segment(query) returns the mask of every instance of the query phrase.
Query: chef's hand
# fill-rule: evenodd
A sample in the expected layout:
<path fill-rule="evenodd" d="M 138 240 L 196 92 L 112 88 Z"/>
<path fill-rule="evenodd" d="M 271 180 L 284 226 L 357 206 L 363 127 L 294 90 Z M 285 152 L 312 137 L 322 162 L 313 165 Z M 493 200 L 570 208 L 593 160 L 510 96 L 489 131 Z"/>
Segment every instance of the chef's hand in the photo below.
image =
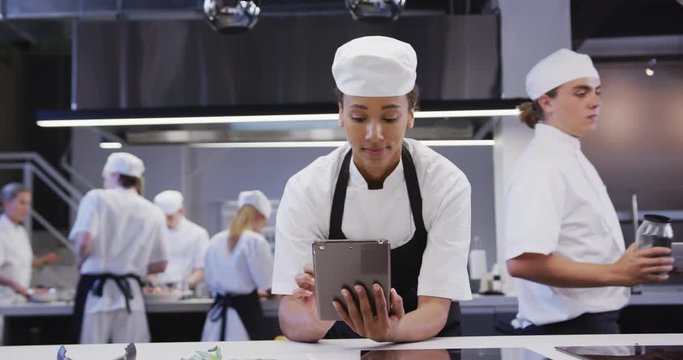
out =
<path fill-rule="evenodd" d="M 317 312 L 317 305 L 315 293 L 315 280 L 313 266 L 309 264 L 304 267 L 304 273 L 295 276 L 295 280 L 298 287 L 288 296 L 284 296 L 281 301 L 278 314 L 279 316 L 280 327 L 286 337 L 291 340 L 309 342 L 315 342 L 322 338 L 333 325 L 335 321 L 325 321 L 320 319 Z"/>
<path fill-rule="evenodd" d="M 292 296 L 300 302 L 311 316 L 320 320 L 317 314 L 317 305 L 315 293 L 315 278 L 312 264 L 308 264 L 304 266 L 304 273 L 296 275 L 295 280 L 298 287 L 292 292 Z"/>
<path fill-rule="evenodd" d="M 10 287 L 18 294 L 22 295 L 27 298 L 28 298 L 29 294 L 28 293 L 28 289 L 19 284 L 13 281 Z"/>
<path fill-rule="evenodd" d="M 50 252 L 38 257 L 37 257 L 33 260 L 32 264 L 34 268 L 42 267 L 46 265 L 50 265 L 55 263 L 59 260 L 60 256 L 55 252 Z"/>
<path fill-rule="evenodd" d="M 646 282 L 661 282 L 666 281 L 669 277 L 668 273 L 673 270 L 674 259 L 670 255 L 671 249 L 664 247 L 651 247 L 638 250 L 634 242 L 625 252 L 619 260 L 614 264 L 620 277 L 622 278 L 621 285 L 627 286 L 631 286 Z"/>
<path fill-rule="evenodd" d="M 377 316 L 373 314 L 369 298 L 364 287 L 356 284 L 352 290 L 355 291 L 358 297 L 359 304 L 357 305 L 349 289 L 342 289 L 341 292 L 344 303 L 343 307 L 340 302 L 334 300 L 334 305 L 337 312 L 340 317 L 351 329 L 359 335 L 377 341 L 393 341 L 396 330 L 401 319 L 405 314 L 402 299 L 392 287 L 390 293 L 390 299 L 391 305 L 390 310 L 387 306 L 387 302 L 381 285 L 374 283 L 372 288 Z"/>

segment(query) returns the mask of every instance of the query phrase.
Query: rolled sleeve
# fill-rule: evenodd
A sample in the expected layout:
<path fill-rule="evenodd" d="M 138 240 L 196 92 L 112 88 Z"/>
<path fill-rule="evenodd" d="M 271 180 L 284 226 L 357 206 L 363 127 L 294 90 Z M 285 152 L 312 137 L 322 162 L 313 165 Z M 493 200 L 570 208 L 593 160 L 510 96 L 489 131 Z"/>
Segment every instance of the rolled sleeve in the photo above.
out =
<path fill-rule="evenodd" d="M 209 236 L 207 231 L 203 229 L 198 229 L 197 233 L 196 242 L 197 246 L 195 251 L 195 255 L 193 263 L 193 267 L 196 269 L 200 268 L 204 268 L 204 258 L 209 246 Z"/>
<path fill-rule="evenodd" d="M 99 226 L 99 210 L 98 203 L 99 201 L 98 190 L 91 190 L 83 197 L 79 205 L 75 222 L 69 235 L 70 241 L 75 241 L 75 240 L 79 233 L 87 232 L 94 240 L 97 236 L 97 230 Z"/>
<path fill-rule="evenodd" d="M 297 287 L 295 280 L 297 274 L 303 273 L 303 269 L 306 264 L 312 263 L 312 253 L 311 246 L 314 241 L 325 238 L 321 225 L 325 221 L 320 219 L 321 213 L 326 213 L 329 217 L 329 210 L 326 212 L 316 208 L 312 200 L 315 196 L 306 193 L 305 189 L 297 182 L 296 178 L 291 178 L 286 186 L 278 209 L 276 221 L 275 251 L 272 284 L 272 293 L 277 294 L 290 295 Z"/>
<path fill-rule="evenodd" d="M 513 178 L 508 187 L 504 231 L 504 248 L 506 261 L 525 253 L 549 254 L 557 248 L 562 222 L 564 203 L 564 186 L 559 172 L 546 168 L 523 167 Z"/>
<path fill-rule="evenodd" d="M 418 295 L 436 296 L 456 300 L 468 300 L 472 298 L 467 269 L 467 265 L 471 227 L 471 187 L 465 175 L 459 172 L 452 173 L 444 179 L 441 175 L 442 180 L 438 180 L 438 176 L 433 177 L 434 181 L 441 181 L 438 187 L 432 187 L 430 192 L 424 192 L 425 204 L 432 203 L 437 204 L 431 212 L 431 222 L 426 217 L 425 222 L 428 232 L 428 238 L 422 261 L 422 265 L 418 281 Z"/>
<path fill-rule="evenodd" d="M 150 254 L 149 263 L 154 263 L 163 261 L 167 261 L 169 258 L 169 247 L 168 232 L 166 229 L 165 220 L 163 214 L 159 211 L 156 221 L 157 223 L 153 230 L 152 234 L 153 241 L 152 250 Z"/>

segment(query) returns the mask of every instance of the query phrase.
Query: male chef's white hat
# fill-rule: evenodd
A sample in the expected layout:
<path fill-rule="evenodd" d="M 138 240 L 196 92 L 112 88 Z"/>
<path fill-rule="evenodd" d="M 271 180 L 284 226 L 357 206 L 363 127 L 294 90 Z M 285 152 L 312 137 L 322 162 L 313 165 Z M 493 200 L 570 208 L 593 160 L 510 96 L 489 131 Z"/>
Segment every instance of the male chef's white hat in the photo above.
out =
<path fill-rule="evenodd" d="M 243 191 L 239 193 L 238 200 L 238 207 L 242 208 L 241 207 L 245 205 L 251 205 L 255 207 L 259 212 L 267 218 L 269 218 L 272 210 L 272 207 L 270 202 L 263 192 L 259 190 L 251 190 L 249 191 Z"/>
<path fill-rule="evenodd" d="M 140 178 L 145 170 L 142 160 L 132 154 L 124 152 L 117 152 L 110 154 L 104 166 L 103 172 L 108 173 L 112 173 L 117 172 L 117 173 L 134 177 Z"/>
<path fill-rule="evenodd" d="M 416 77 L 417 55 L 410 44 L 389 37 L 379 36 L 366 36 L 349 41 L 337 49 L 332 66 L 332 72 L 338 89 L 344 94 L 352 96 L 378 97 L 391 96 L 399 96 L 407 94 L 414 88 Z"/>
<path fill-rule="evenodd" d="M 161 192 L 154 197 L 154 203 L 167 215 L 171 215 L 177 213 L 183 206 L 183 196 L 180 192 L 173 190 L 167 190 Z"/>
<path fill-rule="evenodd" d="M 535 100 L 547 92 L 563 84 L 576 79 L 586 77 L 599 79 L 599 75 L 589 56 L 584 54 L 580 54 L 565 48 L 558 50 L 540 61 L 528 72 L 526 79 L 526 92 L 531 99 Z"/>

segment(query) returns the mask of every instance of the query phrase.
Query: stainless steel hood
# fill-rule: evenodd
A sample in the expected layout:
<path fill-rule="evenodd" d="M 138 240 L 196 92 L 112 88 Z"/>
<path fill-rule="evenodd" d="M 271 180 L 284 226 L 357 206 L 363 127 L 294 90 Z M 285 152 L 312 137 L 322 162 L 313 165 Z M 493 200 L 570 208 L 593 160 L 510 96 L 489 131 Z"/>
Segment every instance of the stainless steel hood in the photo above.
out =
<path fill-rule="evenodd" d="M 473 100 L 499 98 L 499 40 L 497 15 L 455 15 L 409 16 L 389 24 L 370 24 L 353 21 L 348 14 L 316 16 L 264 17 L 251 32 L 235 36 L 217 34 L 202 20 L 108 21 L 79 21 L 74 24 L 72 106 L 73 110 L 111 109 L 115 112 L 139 109 L 182 109 L 208 109 L 223 108 L 227 112 L 249 104 L 253 114 L 262 114 L 280 106 L 302 108 L 306 113 L 317 110 L 329 113 L 337 112 L 332 90 L 334 86 L 330 68 L 334 52 L 339 45 L 357 36 L 374 34 L 392 36 L 411 43 L 418 53 L 418 82 L 424 103 L 442 108 L 450 105 L 471 108 L 481 103 Z M 247 126 L 238 124 L 129 127 L 108 127 L 101 130 L 130 143 L 168 143 L 297 140 L 344 140 L 344 135 L 334 122 L 297 124 L 293 122 L 288 124 L 263 123 Z M 408 136 L 426 139 L 467 139 L 487 137 L 485 125 L 490 126 L 489 118 L 421 119 Z"/>

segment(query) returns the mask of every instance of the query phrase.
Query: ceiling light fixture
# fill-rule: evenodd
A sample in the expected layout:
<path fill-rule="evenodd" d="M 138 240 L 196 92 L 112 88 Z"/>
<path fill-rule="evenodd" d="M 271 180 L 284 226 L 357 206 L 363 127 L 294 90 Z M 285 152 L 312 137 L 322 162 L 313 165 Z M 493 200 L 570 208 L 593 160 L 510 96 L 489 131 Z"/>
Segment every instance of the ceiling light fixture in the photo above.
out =
<path fill-rule="evenodd" d="M 397 20 L 405 5 L 406 0 L 346 0 L 346 5 L 354 20 L 367 21 L 393 21 Z"/>
<path fill-rule="evenodd" d="M 346 141 L 292 141 L 288 142 L 234 142 L 212 143 L 200 143 L 190 144 L 191 147 L 198 148 L 293 148 L 316 147 L 338 147 L 346 143 Z M 428 146 L 440 147 L 465 146 L 494 146 L 495 140 L 421 140 L 422 143 Z"/>
<path fill-rule="evenodd" d="M 247 1 L 239 0 L 204 0 L 204 12 L 213 29 L 221 33 L 240 33 L 245 32 L 254 27 L 258 20 L 260 9 L 257 2 L 251 0 Z"/>
<path fill-rule="evenodd" d="M 657 63 L 657 62 L 656 58 L 651 58 L 648 62 L 645 69 L 645 74 L 650 77 L 654 75 L 656 73 L 655 72 L 654 68 Z"/>
<path fill-rule="evenodd" d="M 64 117 L 60 118 L 52 118 L 48 115 L 37 121 L 37 125 L 41 127 L 97 127 L 120 126 L 144 126 L 167 125 L 195 125 L 241 123 L 286 122 L 319 121 L 338 121 L 339 113 L 319 113 L 317 114 L 292 114 L 258 115 L 214 116 L 138 117 L 113 117 L 89 118 L 85 117 L 73 118 Z M 519 114 L 518 108 L 508 109 L 463 110 L 429 111 L 416 111 L 415 118 L 443 118 L 476 117 L 515 116 Z"/>
<path fill-rule="evenodd" d="M 121 149 L 122 147 L 122 143 L 118 142 L 107 141 L 103 141 L 99 143 L 99 147 L 102 149 Z"/>

